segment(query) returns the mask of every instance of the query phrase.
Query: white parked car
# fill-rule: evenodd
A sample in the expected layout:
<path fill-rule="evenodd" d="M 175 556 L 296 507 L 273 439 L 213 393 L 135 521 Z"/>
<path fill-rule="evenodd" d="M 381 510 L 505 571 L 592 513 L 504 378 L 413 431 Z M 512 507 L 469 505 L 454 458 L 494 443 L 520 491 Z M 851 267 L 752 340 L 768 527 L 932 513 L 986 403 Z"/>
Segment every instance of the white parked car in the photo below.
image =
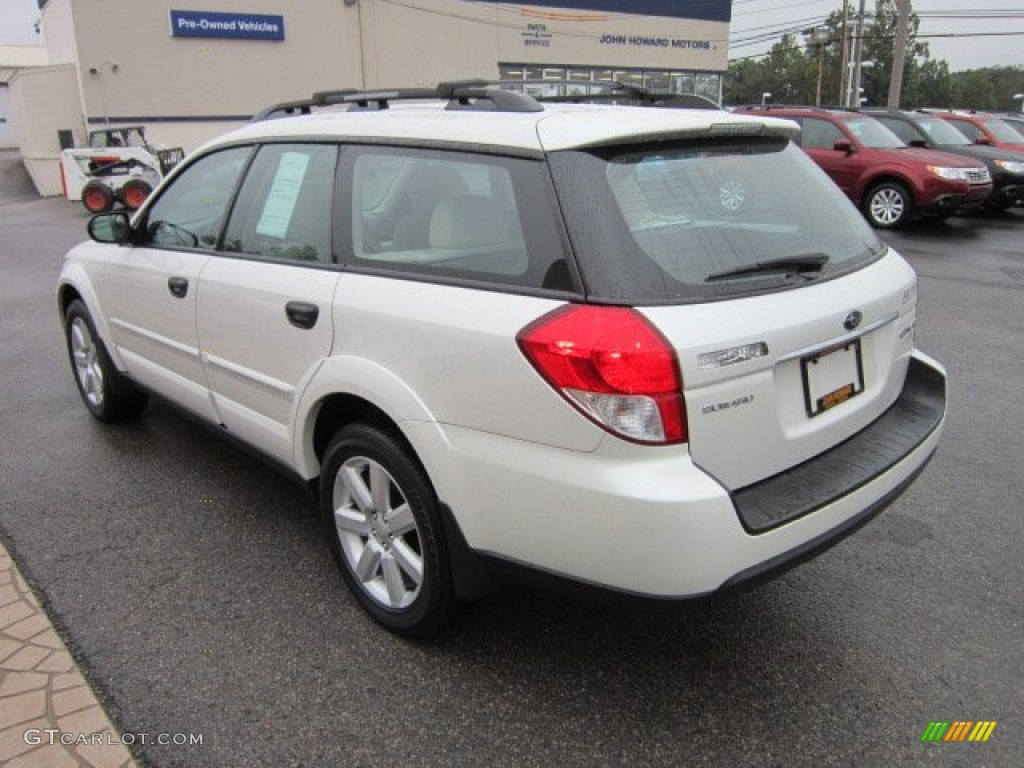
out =
<path fill-rule="evenodd" d="M 710 595 L 812 556 L 868 520 L 907 487 L 935 450 L 945 418 L 945 373 L 914 347 L 916 278 L 908 263 L 881 242 L 839 190 L 791 141 L 792 122 L 720 111 L 540 103 L 528 96 L 466 82 L 427 91 L 323 94 L 268 111 L 257 121 L 203 146 L 162 183 L 131 220 L 124 212 L 93 217 L 88 241 L 68 253 L 56 294 L 76 381 L 88 410 L 103 422 L 137 415 L 151 392 L 260 450 L 308 483 L 317 495 L 346 581 L 372 618 L 396 632 L 423 636 L 439 628 L 455 604 L 504 579 L 530 576 L 664 601 Z"/>

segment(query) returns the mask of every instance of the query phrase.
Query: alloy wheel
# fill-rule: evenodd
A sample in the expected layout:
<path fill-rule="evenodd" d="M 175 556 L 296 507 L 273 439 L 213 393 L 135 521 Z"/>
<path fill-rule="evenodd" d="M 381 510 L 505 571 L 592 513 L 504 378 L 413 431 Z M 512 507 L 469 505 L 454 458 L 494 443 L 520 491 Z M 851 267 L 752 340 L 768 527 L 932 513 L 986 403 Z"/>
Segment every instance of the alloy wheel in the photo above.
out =
<path fill-rule="evenodd" d="M 75 371 L 83 393 L 89 404 L 96 408 L 102 407 L 103 402 L 104 378 L 103 371 L 96 344 L 88 325 L 83 317 L 76 317 L 72 320 L 70 331 L 71 352 L 75 367 Z"/>
<path fill-rule="evenodd" d="M 903 196 L 897 190 L 890 188 L 882 188 L 875 192 L 871 199 L 870 208 L 871 216 L 875 221 L 884 226 L 891 226 L 899 222 L 906 212 L 906 204 Z"/>
<path fill-rule="evenodd" d="M 344 558 L 365 593 L 375 602 L 385 608 L 395 610 L 403 609 L 415 601 L 422 587 L 424 570 L 420 532 L 405 493 L 381 464 L 364 456 L 352 456 L 339 467 L 334 483 L 333 498 L 334 522 Z"/>

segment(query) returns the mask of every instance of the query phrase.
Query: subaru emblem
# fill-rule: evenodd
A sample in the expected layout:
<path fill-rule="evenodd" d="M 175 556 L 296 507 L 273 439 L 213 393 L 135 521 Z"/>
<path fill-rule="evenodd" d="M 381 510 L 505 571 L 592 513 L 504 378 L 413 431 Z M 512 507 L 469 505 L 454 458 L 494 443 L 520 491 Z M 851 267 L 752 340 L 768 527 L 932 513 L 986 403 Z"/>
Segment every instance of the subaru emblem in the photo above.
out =
<path fill-rule="evenodd" d="M 861 323 L 863 316 L 861 312 L 857 310 L 854 310 L 845 317 L 843 324 L 845 329 L 849 331 L 855 330 Z"/>

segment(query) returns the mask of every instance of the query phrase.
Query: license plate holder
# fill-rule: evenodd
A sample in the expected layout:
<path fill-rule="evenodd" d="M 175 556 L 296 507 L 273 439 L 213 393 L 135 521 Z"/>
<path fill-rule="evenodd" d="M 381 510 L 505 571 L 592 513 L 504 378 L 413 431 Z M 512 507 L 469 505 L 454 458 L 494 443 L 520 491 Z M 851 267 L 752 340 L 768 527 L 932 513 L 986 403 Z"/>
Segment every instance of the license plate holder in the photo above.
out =
<path fill-rule="evenodd" d="M 865 391 L 861 346 L 859 338 L 815 352 L 800 359 L 806 411 L 808 416 L 813 418 Z"/>

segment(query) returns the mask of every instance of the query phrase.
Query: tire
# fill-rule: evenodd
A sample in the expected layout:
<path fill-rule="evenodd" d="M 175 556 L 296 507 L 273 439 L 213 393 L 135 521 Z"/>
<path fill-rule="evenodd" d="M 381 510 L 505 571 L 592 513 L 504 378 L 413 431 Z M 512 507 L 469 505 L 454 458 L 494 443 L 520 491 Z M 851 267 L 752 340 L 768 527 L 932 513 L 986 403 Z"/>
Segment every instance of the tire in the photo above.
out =
<path fill-rule="evenodd" d="M 435 634 L 446 622 L 455 602 L 451 573 L 436 497 L 425 473 L 398 437 L 369 424 L 355 423 L 342 428 L 331 441 L 325 453 L 320 481 L 320 502 L 326 529 L 347 585 L 368 614 L 382 626 L 397 634 L 422 638 Z"/>
<path fill-rule="evenodd" d="M 152 186 L 144 180 L 138 179 L 131 179 L 121 186 L 117 194 L 119 199 L 126 208 L 133 211 L 138 209 L 146 200 L 152 190 Z"/>
<path fill-rule="evenodd" d="M 145 408 L 149 398 L 143 393 L 139 392 L 116 371 L 96 331 L 87 309 L 81 300 L 75 299 L 69 306 L 65 314 L 65 334 L 70 362 L 78 390 L 86 407 L 97 420 L 107 423 L 126 420 L 136 416 Z"/>
<path fill-rule="evenodd" d="M 880 229 L 894 229 L 904 225 L 914 216 L 914 205 L 912 196 L 908 190 L 903 184 L 893 181 L 884 181 L 871 188 L 864 199 L 863 210 L 866 217 L 873 226 Z"/>
<path fill-rule="evenodd" d="M 110 187 L 99 181 L 94 180 L 87 183 L 82 189 L 81 198 L 83 206 L 92 214 L 97 214 L 109 212 L 112 208 L 114 203 L 114 195 Z"/>
<path fill-rule="evenodd" d="M 987 201 L 983 204 L 985 209 L 991 212 L 1001 213 L 1006 211 L 1014 205 L 1014 201 L 1002 199 L 997 201 Z"/>

